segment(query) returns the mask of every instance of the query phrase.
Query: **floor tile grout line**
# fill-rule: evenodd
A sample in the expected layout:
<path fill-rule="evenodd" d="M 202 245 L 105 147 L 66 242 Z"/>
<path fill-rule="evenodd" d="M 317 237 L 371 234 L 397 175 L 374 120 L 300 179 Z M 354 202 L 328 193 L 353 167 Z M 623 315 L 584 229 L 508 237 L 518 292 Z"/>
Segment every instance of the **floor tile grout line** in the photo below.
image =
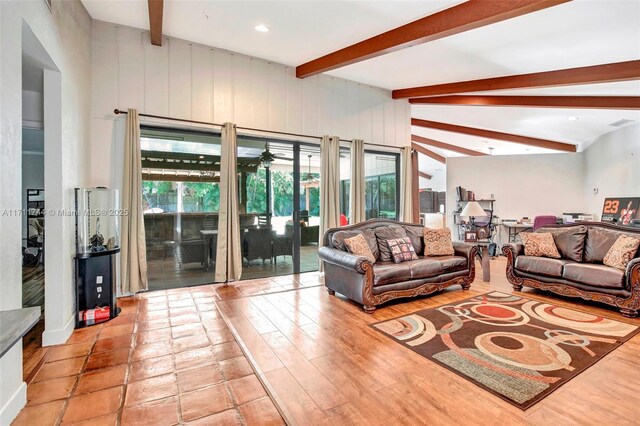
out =
<path fill-rule="evenodd" d="M 241 416 L 238 405 L 236 403 L 230 388 L 229 385 L 229 381 L 224 371 L 221 370 L 220 372 L 223 378 L 223 382 L 221 384 L 225 385 L 225 390 L 229 399 L 232 403 L 233 407 L 236 417 L 240 416 L 241 424 L 246 425 L 245 419 Z M 189 294 L 194 303 L 196 310 L 200 323 L 203 327 L 208 340 L 211 347 L 217 346 L 212 342 L 206 327 L 204 327 L 202 314 L 200 310 L 200 306 L 195 300 L 190 290 Z M 218 314 L 222 315 L 218 307 L 214 301 L 214 305 Z M 220 364 L 220 362 L 216 360 L 217 363 Z"/>
<path fill-rule="evenodd" d="M 239 333 L 233 324 L 219 306 L 217 301 L 213 301 L 223 320 L 229 329 L 234 338 L 238 344 L 245 357 L 248 361 L 256 376 L 266 391 L 269 397 L 287 425 L 290 426 L 297 426 L 297 423 L 279 396 L 266 377 L 266 376 L 253 357 L 248 348 L 242 339 Z"/>

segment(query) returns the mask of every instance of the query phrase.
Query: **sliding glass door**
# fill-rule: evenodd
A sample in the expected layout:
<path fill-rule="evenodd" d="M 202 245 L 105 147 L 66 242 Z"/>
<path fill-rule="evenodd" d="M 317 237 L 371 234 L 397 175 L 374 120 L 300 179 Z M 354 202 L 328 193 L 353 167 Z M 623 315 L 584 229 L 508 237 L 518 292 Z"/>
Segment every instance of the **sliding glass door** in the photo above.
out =
<path fill-rule="evenodd" d="M 215 261 L 215 247 L 217 240 L 218 214 L 220 203 L 219 178 L 220 162 L 220 136 L 215 134 L 182 131 L 167 129 L 142 127 L 141 132 L 141 147 L 143 190 L 143 207 L 149 283 L 150 290 L 155 290 L 211 283 Z"/>
<path fill-rule="evenodd" d="M 219 183 L 221 142 L 219 134 L 143 126 L 141 134 L 144 215 L 150 290 L 212 283 L 215 269 L 220 201 Z M 238 135 L 237 168 L 240 235 L 243 264 L 243 279 L 255 279 L 317 270 L 320 220 L 320 145 L 243 135 Z M 398 218 L 399 192 L 399 155 L 382 152 L 365 151 L 366 201 L 366 218 L 383 217 L 394 219 Z M 344 146 L 340 152 L 340 226 L 349 224 L 350 150 Z"/>

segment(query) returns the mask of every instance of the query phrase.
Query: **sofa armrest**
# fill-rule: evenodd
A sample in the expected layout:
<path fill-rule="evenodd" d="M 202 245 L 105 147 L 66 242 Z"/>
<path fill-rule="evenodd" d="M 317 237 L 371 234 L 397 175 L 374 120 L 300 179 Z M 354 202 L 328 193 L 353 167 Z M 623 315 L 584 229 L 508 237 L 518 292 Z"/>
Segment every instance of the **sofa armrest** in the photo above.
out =
<path fill-rule="evenodd" d="M 318 253 L 319 258 L 323 261 L 329 263 L 354 271 L 360 274 L 365 274 L 365 270 L 372 266 L 366 257 L 356 255 L 337 249 L 324 246 L 319 248 Z M 365 266 L 366 263 L 369 266 Z"/>
<path fill-rule="evenodd" d="M 507 255 L 507 251 L 511 251 L 514 261 L 517 256 L 524 254 L 524 245 L 521 243 L 507 243 L 509 244 L 504 244 L 502 248 L 502 251 L 505 256 Z"/>
<path fill-rule="evenodd" d="M 454 241 L 453 243 L 454 253 L 455 255 L 464 257 L 471 261 L 473 260 L 472 257 L 476 255 L 477 250 L 477 246 L 469 243 Z"/>
<path fill-rule="evenodd" d="M 635 287 L 640 287 L 640 257 L 631 260 L 628 264 L 625 272 L 628 288 L 630 291 Z"/>

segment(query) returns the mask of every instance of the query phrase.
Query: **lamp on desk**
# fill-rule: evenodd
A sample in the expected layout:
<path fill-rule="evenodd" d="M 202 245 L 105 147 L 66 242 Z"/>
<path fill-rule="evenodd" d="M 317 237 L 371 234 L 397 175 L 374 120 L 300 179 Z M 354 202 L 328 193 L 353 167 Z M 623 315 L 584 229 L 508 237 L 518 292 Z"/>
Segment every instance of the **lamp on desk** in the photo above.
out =
<path fill-rule="evenodd" d="M 487 214 L 486 212 L 480 205 L 477 201 L 470 201 L 465 206 L 459 216 L 469 217 L 470 222 L 473 224 L 475 217 L 486 216 Z"/>

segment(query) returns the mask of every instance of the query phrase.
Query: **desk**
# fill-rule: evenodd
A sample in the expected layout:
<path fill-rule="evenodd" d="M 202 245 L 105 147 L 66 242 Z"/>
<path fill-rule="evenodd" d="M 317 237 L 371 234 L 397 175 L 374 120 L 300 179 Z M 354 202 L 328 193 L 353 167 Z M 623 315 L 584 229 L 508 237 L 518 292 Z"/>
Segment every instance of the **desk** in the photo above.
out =
<path fill-rule="evenodd" d="M 515 243 L 517 235 L 524 231 L 528 230 L 532 228 L 532 224 L 521 223 L 509 222 L 503 222 L 501 225 L 507 229 L 508 233 L 508 243 Z"/>

